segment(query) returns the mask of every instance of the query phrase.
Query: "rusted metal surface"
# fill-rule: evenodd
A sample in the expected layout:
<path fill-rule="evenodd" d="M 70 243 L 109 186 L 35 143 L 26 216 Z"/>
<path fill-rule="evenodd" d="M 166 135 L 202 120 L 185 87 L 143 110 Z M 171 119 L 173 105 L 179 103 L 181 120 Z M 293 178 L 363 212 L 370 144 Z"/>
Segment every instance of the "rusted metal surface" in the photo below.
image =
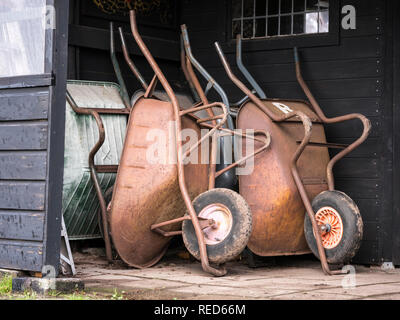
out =
<path fill-rule="evenodd" d="M 250 101 L 244 103 L 239 112 L 237 122 L 238 128 L 264 125 L 273 137 L 272 148 L 273 152 L 261 155 L 266 158 L 259 168 L 255 168 L 255 172 L 263 175 L 267 171 L 271 171 L 262 182 L 266 184 L 274 182 L 264 193 L 257 176 L 242 177 L 240 191 L 254 211 L 253 232 L 248 247 L 261 255 L 275 255 L 277 250 L 281 254 L 289 254 L 304 253 L 305 244 L 303 228 L 304 210 L 309 215 L 313 228 L 323 271 L 327 274 L 338 274 L 342 271 L 331 271 L 328 265 L 322 241 L 322 230 L 317 224 L 310 200 L 329 186 L 330 191 L 334 189 L 332 170 L 333 164 L 363 142 L 369 134 L 370 124 L 367 118 L 359 114 L 353 114 L 331 119 L 325 117 L 301 76 L 297 49 L 295 49 L 296 75 L 300 84 L 311 103 L 313 110 L 305 103 L 291 101 L 261 100 L 257 97 L 233 74 L 219 45 L 215 43 L 216 48 L 226 71 L 231 80 L 249 97 Z M 352 119 L 360 119 L 365 127 L 362 136 L 355 142 L 343 150 L 330 161 L 325 136 L 321 123 L 332 123 L 344 121 Z M 257 192 L 249 192 L 248 197 L 254 197 L 249 199 L 243 194 L 252 188 L 257 188 Z M 297 142 L 300 138 L 299 133 L 304 130 L 304 137 L 298 147 Z M 306 182 L 315 181 L 311 188 Z M 307 147 L 312 138 L 315 144 Z M 312 122 L 314 123 L 314 131 L 311 136 Z M 302 129 L 298 122 L 299 117 L 302 122 Z M 328 186 L 323 184 L 326 178 Z M 273 198 L 269 199 L 269 194 L 273 194 Z M 259 123 L 260 119 L 264 119 L 263 123 Z M 320 128 L 315 128 L 318 123 Z"/>
<path fill-rule="evenodd" d="M 239 187 L 240 193 L 247 201 L 251 208 L 253 216 L 253 230 L 248 245 L 251 251 L 261 256 L 271 256 L 310 253 L 309 249 L 304 236 L 304 217 L 305 211 L 304 206 L 291 172 L 290 167 L 293 155 L 298 147 L 297 140 L 301 140 L 304 134 L 304 129 L 301 122 L 285 122 L 279 124 L 273 121 L 251 101 L 243 105 L 238 114 L 237 129 L 264 129 L 271 133 L 272 138 L 270 151 L 260 154 L 254 161 L 254 169 L 252 174 L 239 177 Z M 329 161 L 329 156 L 327 148 L 315 147 L 307 147 L 301 155 L 297 164 L 299 173 L 303 181 L 307 179 L 312 183 L 304 185 L 310 199 L 328 188 L 326 181 L 326 167 Z M 314 124 L 310 140 L 324 142 L 325 136 L 322 124 Z M 290 106 L 293 110 L 298 108 L 304 111 L 307 105 L 296 102 L 281 101 L 280 102 Z M 275 108 L 272 104 L 274 100 L 263 100 L 264 105 L 271 110 Z"/>
<path fill-rule="evenodd" d="M 180 190 L 178 179 L 178 170 L 176 164 L 168 164 L 168 158 L 165 164 L 149 163 L 146 158 L 147 148 L 153 142 L 145 140 L 148 131 L 154 129 L 162 130 L 166 136 L 170 136 L 168 123 L 175 120 L 174 113 L 170 103 L 153 99 L 141 98 L 135 105 L 129 120 L 126 138 L 113 194 L 111 212 L 111 229 L 113 242 L 120 256 L 127 264 L 137 267 L 148 267 L 156 263 L 163 255 L 171 239 L 161 235 L 151 230 L 151 226 L 160 223 L 178 218 L 184 215 L 186 208 Z M 208 189 L 208 165 L 201 165 L 187 164 L 184 169 L 185 178 L 189 181 L 187 192 L 190 200 Z M 184 117 L 182 121 L 182 129 L 190 128 L 200 134 L 199 128 L 195 121 Z M 180 223 L 168 224 L 163 226 L 163 231 L 167 232 L 180 231 Z M 174 146 L 169 143 L 171 140 L 167 138 L 165 150 L 175 150 Z M 171 139 L 175 143 L 175 138 Z"/>

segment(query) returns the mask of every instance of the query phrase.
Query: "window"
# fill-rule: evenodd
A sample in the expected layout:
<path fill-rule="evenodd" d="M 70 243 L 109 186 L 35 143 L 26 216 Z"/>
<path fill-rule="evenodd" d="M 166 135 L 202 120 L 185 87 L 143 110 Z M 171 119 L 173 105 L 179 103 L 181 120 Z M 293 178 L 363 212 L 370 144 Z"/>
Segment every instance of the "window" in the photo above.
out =
<path fill-rule="evenodd" d="M 270 37 L 328 33 L 329 31 L 329 0 L 321 1 L 323 0 L 232 0 L 232 39 L 236 38 L 236 34 L 241 34 L 243 39 L 265 38 Z"/>
<path fill-rule="evenodd" d="M 0 77 L 4 77 L 41 74 L 45 72 L 45 47 L 46 9 L 46 0 L 1 0 L 0 5 Z"/>

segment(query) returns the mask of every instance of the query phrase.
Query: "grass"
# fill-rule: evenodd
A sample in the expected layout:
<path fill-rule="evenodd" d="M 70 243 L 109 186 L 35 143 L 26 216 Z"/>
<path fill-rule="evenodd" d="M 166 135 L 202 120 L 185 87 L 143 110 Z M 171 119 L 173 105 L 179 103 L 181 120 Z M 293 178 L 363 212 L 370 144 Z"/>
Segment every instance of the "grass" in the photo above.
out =
<path fill-rule="evenodd" d="M 0 280 L 0 295 L 7 295 L 11 294 L 12 288 L 12 277 L 9 275 L 4 275 Z"/>
<path fill-rule="evenodd" d="M 0 278 L 0 299 L 23 300 L 51 299 L 74 300 L 94 300 L 101 299 L 122 300 L 126 299 L 125 295 L 125 291 L 118 291 L 115 287 L 113 292 L 105 293 L 99 295 L 95 292 L 86 293 L 85 291 L 77 291 L 70 294 L 64 294 L 60 292 L 53 290 L 49 291 L 46 295 L 37 295 L 34 291 L 30 290 L 26 290 L 22 293 L 12 293 L 12 276 L 6 275 Z"/>
<path fill-rule="evenodd" d="M 114 289 L 114 292 L 111 298 L 113 300 L 123 300 L 124 298 L 123 293 L 124 295 L 125 291 L 121 291 L 120 293 L 116 290 L 118 289 Z"/>

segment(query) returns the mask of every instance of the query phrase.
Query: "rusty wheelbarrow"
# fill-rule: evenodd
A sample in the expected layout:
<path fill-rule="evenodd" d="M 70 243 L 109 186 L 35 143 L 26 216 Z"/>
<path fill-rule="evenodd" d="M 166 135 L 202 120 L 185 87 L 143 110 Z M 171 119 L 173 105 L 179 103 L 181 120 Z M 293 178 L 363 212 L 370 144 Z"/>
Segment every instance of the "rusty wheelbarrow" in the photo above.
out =
<path fill-rule="evenodd" d="M 181 110 L 174 92 L 143 41 L 138 31 L 134 11 L 130 11 L 132 33 L 140 49 L 155 73 L 143 96 L 139 97 L 131 109 L 125 141 L 111 201 L 109 205 L 111 234 L 114 245 L 120 257 L 129 265 L 140 268 L 149 267 L 158 262 L 165 252 L 172 236 L 182 234 L 187 249 L 201 261 L 203 270 L 217 276 L 222 276 L 227 272 L 223 266 L 213 267 L 210 262 L 220 265 L 236 256 L 245 248 L 251 232 L 252 222 L 251 211 L 245 200 L 237 193 L 228 189 L 214 188 L 215 178 L 245 161 L 247 157 L 217 172 L 215 163 L 216 153 L 216 134 L 217 130 L 247 138 L 245 134 L 236 133 L 222 127 L 228 118 L 227 108 L 221 103 L 217 102 L 204 105 L 200 103 L 186 110 Z M 187 162 L 188 157 L 198 151 L 200 144 L 212 138 L 209 157 L 210 163 L 201 161 L 204 149 L 194 157 L 199 163 Z M 270 142 L 269 135 L 263 130 L 256 132 L 264 137 L 252 137 L 263 145 L 250 156 L 260 153 L 268 147 Z M 191 139 L 184 145 L 182 140 L 182 130 L 189 130 L 199 137 L 201 128 L 211 129 L 198 139 Z M 151 97 L 158 80 L 168 96 L 169 101 L 162 101 Z M 204 109 L 209 112 L 209 116 L 202 119 L 193 114 Z M 222 112 L 219 116 L 212 113 L 212 108 L 219 108 Z M 156 139 L 158 149 L 152 144 Z M 157 160 L 152 159 L 153 155 Z"/>
<path fill-rule="evenodd" d="M 217 41 L 215 45 L 228 77 L 250 98 L 241 105 L 236 121 L 238 128 L 245 129 L 250 127 L 255 129 L 262 128 L 271 133 L 272 140 L 270 151 L 264 153 L 255 159 L 253 174 L 239 177 L 239 193 L 246 199 L 251 208 L 253 216 L 253 230 L 247 247 L 254 253 L 261 256 L 269 256 L 303 254 L 312 251 L 320 260 L 325 274 L 337 274 L 341 271 L 331 271 L 328 264 L 341 264 L 347 262 L 356 254 L 362 239 L 363 225 L 359 209 L 353 200 L 342 192 L 335 190 L 332 169 L 335 163 L 357 147 L 368 137 L 371 125 L 368 119 L 360 114 L 353 114 L 332 118 L 326 117 L 301 77 L 297 48 L 294 48 L 297 78 L 310 102 L 284 99 L 261 99 L 251 92 L 233 73 Z M 363 133 L 356 141 L 349 145 L 330 144 L 326 142 L 323 124 L 336 123 L 358 118 L 363 124 Z M 330 160 L 328 148 L 343 149 Z"/>

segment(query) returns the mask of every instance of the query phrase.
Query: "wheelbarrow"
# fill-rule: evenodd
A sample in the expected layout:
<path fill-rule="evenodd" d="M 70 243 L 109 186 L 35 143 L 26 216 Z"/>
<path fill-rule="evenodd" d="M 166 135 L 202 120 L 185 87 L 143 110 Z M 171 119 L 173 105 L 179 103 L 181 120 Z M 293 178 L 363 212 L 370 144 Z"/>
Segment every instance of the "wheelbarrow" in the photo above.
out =
<path fill-rule="evenodd" d="M 114 246 L 122 260 L 129 265 L 140 268 L 150 267 L 159 261 L 165 252 L 172 236 L 182 235 L 187 248 L 201 262 L 203 270 L 217 276 L 227 274 L 222 264 L 236 256 L 245 248 L 251 232 L 252 214 L 244 198 L 230 189 L 214 188 L 215 178 L 234 167 L 246 161 L 247 157 L 217 172 L 215 163 L 216 153 L 216 130 L 249 138 L 246 134 L 237 133 L 222 127 L 226 122 L 228 115 L 226 107 L 221 103 L 199 104 L 182 111 L 171 87 L 139 34 L 136 23 L 135 13 L 132 9 L 130 16 L 132 34 L 142 52 L 155 74 L 144 94 L 135 101 L 130 114 L 126 136 L 109 209 L 111 234 Z M 165 161 L 150 163 L 148 158 L 149 142 L 146 138 L 155 132 L 172 139 L 164 139 L 161 144 L 167 150 L 172 150 L 176 163 Z M 212 137 L 210 163 L 185 163 L 188 156 L 199 149 L 200 144 Z M 182 129 L 190 129 L 200 136 L 200 128 L 210 128 L 208 132 L 195 142 L 191 140 L 184 146 L 181 137 Z M 251 154 L 252 158 L 266 149 L 270 142 L 269 134 L 262 129 L 256 133 L 264 137 L 252 137 L 264 145 Z M 159 80 L 170 101 L 162 101 L 151 97 Z M 200 119 L 194 113 L 202 110 L 209 110 L 210 116 Z M 213 116 L 212 108 L 221 108 L 221 114 Z M 210 262 L 219 265 L 219 267 L 210 266 Z M 198 152 L 198 161 L 203 155 Z M 171 122 L 173 131 L 169 132 Z"/>
<path fill-rule="evenodd" d="M 107 259 L 112 260 L 111 249 L 111 242 L 104 232 L 108 227 L 104 223 L 107 213 L 105 204 L 109 201 L 116 175 L 125 135 L 127 120 L 130 110 L 130 103 L 128 93 L 116 57 L 114 45 L 113 23 L 110 22 L 110 56 L 119 84 L 108 82 L 67 80 L 67 95 L 65 133 L 63 202 L 63 214 L 70 239 L 79 240 L 103 237 L 106 244 Z"/>
<path fill-rule="evenodd" d="M 64 161 L 63 198 L 63 214 L 70 240 L 78 240 L 98 238 L 102 237 L 102 223 L 99 224 L 98 214 L 99 206 L 98 197 L 114 184 L 119 158 L 121 154 L 129 109 L 126 108 L 120 95 L 120 88 L 117 84 L 107 82 L 67 80 L 67 87 L 68 94 L 66 108 Z M 98 116 L 98 122 L 93 118 L 92 113 Z M 95 176 L 90 172 L 95 170 Z M 102 135 L 102 141 L 98 142 Z M 102 118 L 98 115 L 102 114 Z"/>
<path fill-rule="evenodd" d="M 332 169 L 334 164 L 365 141 L 370 131 L 370 121 L 362 114 L 353 114 L 332 118 L 326 117 L 301 77 L 300 66 L 297 49 L 294 48 L 297 78 L 309 101 L 282 99 L 261 99 L 251 92 L 233 73 L 217 41 L 216 49 L 228 76 L 249 99 L 241 105 L 236 121 L 238 129 L 262 128 L 271 133 L 272 140 L 270 151 L 262 154 L 255 159 L 253 174 L 239 177 L 239 192 L 249 203 L 253 216 L 253 230 L 247 246 L 254 253 L 260 256 L 270 256 L 304 254 L 311 251 L 320 259 L 323 271 L 327 274 L 337 274 L 342 272 L 337 270 L 330 270 L 329 264 L 336 265 L 346 263 L 356 254 L 361 242 L 363 231 L 363 222 L 357 205 L 349 196 L 335 189 Z M 358 118 L 363 124 L 363 133 L 356 141 L 349 145 L 334 144 L 326 142 L 323 124 L 336 123 Z M 337 148 L 342 150 L 330 160 L 328 148 Z"/>

